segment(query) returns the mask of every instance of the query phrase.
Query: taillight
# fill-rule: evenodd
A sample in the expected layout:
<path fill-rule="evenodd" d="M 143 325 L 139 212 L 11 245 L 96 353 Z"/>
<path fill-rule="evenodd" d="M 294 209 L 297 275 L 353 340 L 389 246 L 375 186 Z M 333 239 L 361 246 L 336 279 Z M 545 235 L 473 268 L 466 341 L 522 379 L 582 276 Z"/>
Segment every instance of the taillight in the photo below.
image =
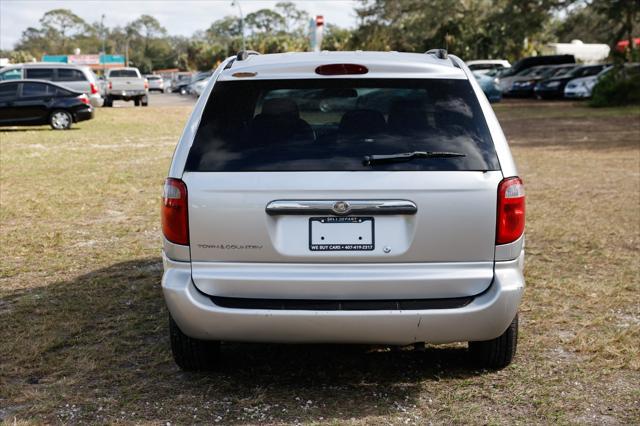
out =
<path fill-rule="evenodd" d="M 112 82 L 109 82 L 108 84 L 108 88 L 111 89 L 112 89 Z"/>
<path fill-rule="evenodd" d="M 518 239 L 523 234 L 525 225 L 525 194 L 523 182 L 519 177 L 510 177 L 502 180 L 498 187 L 497 223 L 496 234 L 496 244 L 505 244 L 510 243 Z"/>
<path fill-rule="evenodd" d="M 80 94 L 82 95 L 77 96 L 77 100 L 78 99 L 83 103 L 87 105 L 90 105 L 90 101 L 86 94 Z"/>
<path fill-rule="evenodd" d="M 316 74 L 323 75 L 345 75 L 364 74 L 368 73 L 368 68 L 362 65 L 345 63 L 347 64 L 330 64 L 318 66 L 315 70 Z"/>
<path fill-rule="evenodd" d="M 91 94 L 97 94 L 98 92 L 98 90 L 95 84 L 94 83 L 90 83 L 90 90 Z"/>
<path fill-rule="evenodd" d="M 176 244 L 187 245 L 189 244 L 187 197 L 187 188 L 182 180 L 171 178 L 167 178 L 164 185 L 162 200 L 161 214 L 163 234 L 168 240 Z"/>
<path fill-rule="evenodd" d="M 148 89 L 149 85 L 148 80 L 145 79 L 144 82 L 144 88 L 147 89 Z"/>

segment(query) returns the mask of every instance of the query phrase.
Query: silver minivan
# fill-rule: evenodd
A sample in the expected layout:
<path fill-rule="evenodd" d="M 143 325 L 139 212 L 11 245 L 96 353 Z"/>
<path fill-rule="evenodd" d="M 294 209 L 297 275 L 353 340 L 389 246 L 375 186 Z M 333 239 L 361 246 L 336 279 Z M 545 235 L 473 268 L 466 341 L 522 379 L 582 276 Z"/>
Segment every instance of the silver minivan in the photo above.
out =
<path fill-rule="evenodd" d="M 42 62 L 44 63 L 30 63 L 10 65 L 0 70 L 0 81 L 23 79 L 33 79 L 51 81 L 77 92 L 85 93 L 93 106 L 101 106 L 103 101 L 101 95 L 98 81 L 94 73 L 89 68 L 71 64 Z"/>
<path fill-rule="evenodd" d="M 500 126 L 487 99 L 467 66 L 458 58 L 439 49 L 422 54 L 390 52 L 334 52 L 257 55 L 242 52 L 220 64 L 197 103 L 175 151 L 162 197 L 163 267 L 162 289 L 170 314 L 170 339 L 175 362 L 183 369 L 215 368 L 220 362 L 220 342 L 345 343 L 400 345 L 434 343 L 469 342 L 469 353 L 485 368 L 503 368 L 512 361 L 517 344 L 518 309 L 525 286 L 523 274 L 525 203 L 524 188 Z"/>

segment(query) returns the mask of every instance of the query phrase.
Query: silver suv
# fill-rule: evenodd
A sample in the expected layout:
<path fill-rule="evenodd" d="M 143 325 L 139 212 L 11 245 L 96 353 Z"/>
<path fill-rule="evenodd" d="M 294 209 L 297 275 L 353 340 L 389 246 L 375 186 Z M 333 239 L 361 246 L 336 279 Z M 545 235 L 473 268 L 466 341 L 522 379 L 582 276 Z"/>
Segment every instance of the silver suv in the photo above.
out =
<path fill-rule="evenodd" d="M 85 93 L 93 106 L 101 106 L 103 102 L 98 80 L 93 72 L 87 67 L 82 67 L 74 64 L 60 63 L 44 62 L 42 63 L 31 63 L 10 65 L 4 68 L 0 72 L 0 81 L 24 79 L 33 79 L 50 81 L 68 88 L 74 91 Z"/>
<path fill-rule="evenodd" d="M 485 368 L 502 368 L 510 363 L 516 351 L 519 305 L 523 292 L 525 191 L 499 123 L 476 80 L 463 61 L 441 49 L 421 54 L 389 52 L 334 52 L 257 55 L 242 52 L 222 63 L 199 99 L 175 151 L 163 194 L 162 215 L 164 273 L 161 285 L 170 314 L 170 338 L 175 361 L 182 369 L 207 369 L 219 364 L 220 341 L 264 342 L 349 343 L 400 345 L 432 343 L 469 342 L 469 353 Z"/>

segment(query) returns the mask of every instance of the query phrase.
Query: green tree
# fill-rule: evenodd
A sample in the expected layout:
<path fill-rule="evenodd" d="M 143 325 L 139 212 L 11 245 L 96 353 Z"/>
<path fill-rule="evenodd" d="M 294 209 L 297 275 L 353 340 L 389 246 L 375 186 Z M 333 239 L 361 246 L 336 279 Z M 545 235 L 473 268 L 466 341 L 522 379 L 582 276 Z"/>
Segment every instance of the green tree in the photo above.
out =
<path fill-rule="evenodd" d="M 0 57 L 8 57 L 11 63 L 23 63 L 32 62 L 37 59 L 30 53 L 26 51 L 18 50 L 14 50 L 7 52 L 1 52 Z"/>
<path fill-rule="evenodd" d="M 38 28 L 30 27 L 23 31 L 20 40 L 15 46 L 15 50 L 28 52 L 39 59 L 45 52 L 51 52 L 55 50 L 53 47 L 53 41 L 46 36 L 45 32 Z"/>
<path fill-rule="evenodd" d="M 492 40 L 499 40 L 500 43 L 493 42 L 488 50 L 489 55 L 503 56 L 513 60 L 529 55 L 538 53 L 542 46 L 553 39 L 553 35 L 547 32 L 548 25 L 557 11 L 565 8 L 576 0 L 498 0 L 496 6 L 487 18 L 494 25 L 489 25 L 488 37 Z"/>
<path fill-rule="evenodd" d="M 81 52 L 88 53 L 96 53 L 102 51 L 102 38 L 101 33 L 102 29 L 99 22 L 95 22 L 87 25 L 84 31 L 75 35 L 72 39 L 73 48 L 80 48 Z"/>
<path fill-rule="evenodd" d="M 165 28 L 161 25 L 157 19 L 150 15 L 144 14 L 139 17 L 139 18 L 128 24 L 128 27 L 132 29 L 143 38 L 146 43 L 153 39 L 166 36 L 167 32 Z"/>
<path fill-rule="evenodd" d="M 583 0 L 569 12 L 564 20 L 557 22 L 555 34 L 559 42 L 567 42 L 574 39 L 578 39 L 586 43 L 606 43 L 610 45 L 613 52 L 618 42 L 624 39 L 631 39 L 640 35 L 640 0 L 619 1 L 615 0 L 595 0 L 589 1 Z"/>
<path fill-rule="evenodd" d="M 613 35 L 612 29 L 615 24 L 589 4 L 585 2 L 571 10 L 564 19 L 557 22 L 557 26 L 555 33 L 558 42 L 569 42 L 572 40 L 577 39 L 587 43 L 610 43 Z"/>
<path fill-rule="evenodd" d="M 352 30 L 342 28 L 332 24 L 326 24 L 324 35 L 322 42 L 322 50 L 339 51 L 347 50 L 352 43 Z"/>
<path fill-rule="evenodd" d="M 55 46 L 57 49 L 57 53 L 66 53 L 68 49 L 69 39 L 82 32 L 87 29 L 87 23 L 81 18 L 68 9 L 55 9 L 45 13 L 40 22 L 42 29 L 46 36 L 58 42 Z"/>
<path fill-rule="evenodd" d="M 241 37 L 241 32 L 240 21 L 236 18 L 232 16 L 227 16 L 223 18 L 215 21 L 211 25 L 206 31 L 206 36 L 210 39 L 232 39 L 236 37 Z"/>
<path fill-rule="evenodd" d="M 283 31 L 285 24 L 285 18 L 277 12 L 269 9 L 261 9 L 247 15 L 244 20 L 247 27 L 252 33 L 261 32 L 270 33 Z"/>
<path fill-rule="evenodd" d="M 612 36 L 609 42 L 614 49 L 617 42 L 625 38 L 629 41 L 629 47 L 632 51 L 634 47 L 633 39 L 639 27 L 640 11 L 640 0 L 594 0 L 592 7 L 599 13 L 608 19 L 612 24 Z"/>
<path fill-rule="evenodd" d="M 440 0 L 361 0 L 361 6 L 356 9 L 360 24 L 352 39 L 352 47 L 366 49 L 395 50 L 422 52 L 431 48 L 442 47 L 466 59 L 478 57 L 506 57 L 510 59 L 516 59 L 525 54 L 532 53 L 535 48 L 549 39 L 547 32 L 548 24 L 557 10 L 564 8 L 576 0 L 462 0 L 458 1 Z"/>
<path fill-rule="evenodd" d="M 149 73 L 156 69 L 172 67 L 175 61 L 171 45 L 165 28 L 161 25 L 157 19 L 149 15 L 142 15 L 130 23 L 124 28 L 127 35 L 126 41 L 129 45 L 129 52 L 130 62 L 139 68 L 142 73 Z"/>
<path fill-rule="evenodd" d="M 309 21 L 309 15 L 306 11 L 298 9 L 294 3 L 290 2 L 280 2 L 275 5 L 275 11 L 283 17 L 284 21 L 284 30 L 288 33 L 294 33 L 292 32 L 302 33 L 305 31 Z"/>

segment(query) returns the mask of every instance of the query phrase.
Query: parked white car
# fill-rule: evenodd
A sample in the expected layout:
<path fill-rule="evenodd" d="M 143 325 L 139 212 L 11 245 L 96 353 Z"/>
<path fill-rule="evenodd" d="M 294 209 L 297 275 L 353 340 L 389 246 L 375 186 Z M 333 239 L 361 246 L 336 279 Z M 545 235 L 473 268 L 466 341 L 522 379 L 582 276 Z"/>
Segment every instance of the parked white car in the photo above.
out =
<path fill-rule="evenodd" d="M 196 81 L 192 86 L 192 90 L 193 94 L 197 97 L 200 97 L 210 80 L 210 76 L 206 78 L 201 80 Z"/>
<path fill-rule="evenodd" d="M 146 79 L 148 83 L 148 91 L 150 92 L 157 91 L 163 93 L 165 92 L 165 82 L 161 75 L 148 75 L 147 74 Z"/>
<path fill-rule="evenodd" d="M 592 95 L 593 89 L 600 79 L 613 69 L 613 67 L 607 67 L 598 74 L 590 76 L 578 78 L 569 81 L 565 87 L 564 92 L 564 98 L 590 98 Z"/>
<path fill-rule="evenodd" d="M 200 97 L 175 150 L 162 197 L 163 263 L 162 288 L 170 315 L 170 340 L 175 362 L 183 369 L 207 369 L 219 364 L 220 341 L 388 344 L 469 342 L 470 355 L 484 367 L 503 368 L 511 362 L 516 351 L 519 306 L 525 284 L 523 275 L 525 204 L 524 188 L 500 125 L 473 74 L 461 59 L 438 50 L 425 54 L 386 52 L 321 52 L 254 55 L 242 52 L 220 64 Z"/>

